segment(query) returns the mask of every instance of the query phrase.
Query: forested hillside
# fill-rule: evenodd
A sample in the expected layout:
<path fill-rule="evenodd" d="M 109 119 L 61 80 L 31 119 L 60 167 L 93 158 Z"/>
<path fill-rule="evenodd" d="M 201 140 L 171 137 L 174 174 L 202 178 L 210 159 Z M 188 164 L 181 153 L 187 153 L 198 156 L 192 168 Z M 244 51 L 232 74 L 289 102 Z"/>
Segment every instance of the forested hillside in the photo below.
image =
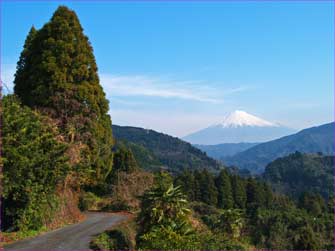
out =
<path fill-rule="evenodd" d="M 267 181 L 271 183 L 274 188 L 279 192 L 290 195 L 296 198 L 300 196 L 304 192 L 316 193 L 321 195 L 325 198 L 333 197 L 334 187 L 333 188 L 334 180 L 333 174 L 334 170 L 334 156 L 326 156 L 315 154 L 304 154 L 297 152 L 286 157 L 280 158 L 272 162 L 265 168 L 264 177 Z"/>
<path fill-rule="evenodd" d="M 116 140 L 123 141 L 127 146 L 131 148 L 136 158 L 142 167 L 147 170 L 158 170 L 159 168 L 163 168 L 173 172 L 180 172 L 186 169 L 201 169 L 205 168 L 212 172 L 218 172 L 222 166 L 219 162 L 209 157 L 203 152 L 190 144 L 179 139 L 165 134 L 150 130 L 135 127 L 121 126 L 113 125 L 113 133 Z"/>
<path fill-rule="evenodd" d="M 316 153 L 321 152 L 326 155 L 333 155 L 334 151 L 334 123 L 330 123 L 319 126 L 305 129 L 295 134 L 291 135 L 275 140 L 263 143 L 250 148 L 231 157 L 224 158 L 223 162 L 228 165 L 233 165 L 247 169 L 254 173 L 262 173 L 264 170 L 266 165 L 272 161 L 280 157 L 286 156 L 297 151 L 305 153 Z"/>
<path fill-rule="evenodd" d="M 289 197 L 272 192 L 270 186 L 263 181 L 252 178 L 242 178 L 223 170 L 215 176 L 205 171 L 185 172 L 175 178 L 175 184 L 180 185 L 190 201 L 195 217 L 200 219 L 211 231 L 212 237 L 207 240 L 207 245 L 211 245 L 212 249 L 232 249 L 237 250 L 254 248 L 259 249 L 277 249 L 282 250 L 309 249 L 313 250 L 324 249 L 333 249 L 333 199 L 324 199 L 317 193 L 305 193 L 300 195 L 297 201 L 293 200 Z"/>

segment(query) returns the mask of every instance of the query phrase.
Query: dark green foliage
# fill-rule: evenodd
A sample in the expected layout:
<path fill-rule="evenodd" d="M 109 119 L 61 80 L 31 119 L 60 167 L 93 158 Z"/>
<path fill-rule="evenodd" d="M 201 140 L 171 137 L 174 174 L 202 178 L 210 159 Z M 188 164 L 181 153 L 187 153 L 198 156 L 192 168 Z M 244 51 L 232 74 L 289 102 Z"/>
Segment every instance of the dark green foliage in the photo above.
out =
<path fill-rule="evenodd" d="M 117 186 L 119 182 L 119 178 L 120 174 L 124 173 L 129 174 L 138 170 L 139 168 L 137 163 L 131 150 L 124 145 L 120 144 L 114 154 L 113 159 L 113 168 L 104 181 L 104 182 L 99 183 L 94 186 L 90 185 L 84 187 L 86 191 L 90 191 L 100 196 L 103 196 L 111 193 L 112 185 Z"/>
<path fill-rule="evenodd" d="M 25 43 L 18 62 L 17 65 L 17 70 L 15 76 L 15 81 L 23 83 L 28 77 L 29 79 L 29 72 L 27 69 L 31 63 L 32 57 L 33 57 L 32 53 L 32 44 L 37 33 L 37 31 L 33 26 L 30 30 L 25 41 Z M 20 85 L 20 84 L 14 86 L 14 90 L 17 94 L 25 92 L 27 87 L 26 85 Z"/>
<path fill-rule="evenodd" d="M 199 191 L 199 188 L 197 188 L 195 177 L 193 173 L 189 170 L 185 170 L 182 174 L 177 176 L 175 180 L 175 184 L 182 187 L 183 191 L 187 196 L 190 201 L 194 201 L 197 200 L 198 196 L 197 195 Z"/>
<path fill-rule="evenodd" d="M 217 204 L 219 208 L 228 209 L 233 207 L 234 202 L 232 192 L 231 182 L 227 172 L 228 171 L 222 170 L 218 176 L 217 177 L 215 181 L 218 192 L 218 204 Z"/>
<path fill-rule="evenodd" d="M 208 199 L 201 196 L 203 191 L 208 196 L 210 190 L 209 186 L 201 186 L 207 182 L 211 183 L 211 178 L 204 173 L 197 171 L 192 172 L 186 172 L 176 177 L 175 182 L 183 187 L 189 198 L 195 197 L 198 202 L 192 202 L 192 208 L 195 216 L 201 219 L 210 229 L 213 235 L 200 237 L 207 240 L 207 245 L 213 249 L 217 249 L 224 246 L 230 248 L 225 240 L 236 240 L 230 244 L 245 248 L 242 244 L 246 239 L 248 244 L 253 243 L 257 248 L 309 250 L 324 249 L 333 250 L 333 204 L 329 201 L 327 205 L 324 200 L 319 194 L 311 193 L 304 193 L 301 197 L 298 204 L 293 200 L 286 196 L 273 193 L 269 185 L 257 179 L 249 177 L 248 179 L 242 178 L 236 175 L 223 171 L 216 177 L 216 185 L 219 199 L 224 193 L 220 188 L 222 184 L 220 180 L 226 180 L 226 175 L 231 183 L 231 188 L 233 196 L 233 203 L 232 208 L 224 210 L 214 207 Z M 191 184 L 197 184 L 197 182 L 188 182 L 193 175 L 195 181 L 199 181 L 199 186 L 196 186 L 192 189 Z M 193 191 L 200 194 L 198 198 L 191 193 Z M 215 241 L 211 238 L 215 237 Z"/>
<path fill-rule="evenodd" d="M 141 206 L 141 212 L 138 219 L 141 228 L 138 235 L 139 245 L 140 249 L 180 249 L 184 246 L 190 248 L 190 245 L 195 245 L 196 240 L 194 236 L 193 231 L 188 219 L 188 215 L 190 211 L 187 206 L 186 196 L 182 193 L 180 187 L 175 187 L 169 174 L 162 172 L 156 175 L 156 179 L 155 186 L 143 195 Z"/>
<path fill-rule="evenodd" d="M 320 194 L 327 200 L 333 193 L 333 186 L 334 182 L 333 179 L 334 157 L 330 156 L 325 156 L 314 154 L 304 154 L 297 152 L 286 157 L 280 158 L 274 161 L 267 166 L 265 170 L 264 177 L 267 181 L 272 183 L 276 191 L 291 195 L 295 198 L 298 198 L 304 192 L 308 191 Z"/>
<path fill-rule="evenodd" d="M 309 215 L 305 211 L 292 208 L 286 208 L 286 210 L 261 210 L 258 214 L 258 219 L 255 225 L 253 226 L 254 230 L 254 240 L 258 247 L 266 247 L 271 249 L 316 250 L 329 247 L 332 245 L 332 240 L 327 238 L 328 233 L 324 227 L 324 218 L 316 218 Z M 332 228 L 330 232 L 334 232 Z M 320 223 L 323 227 L 320 228 Z"/>
<path fill-rule="evenodd" d="M 201 171 L 197 170 L 193 172 L 187 170 L 182 173 L 175 178 L 175 184 L 180 185 L 185 193 L 188 195 L 188 199 L 192 201 L 201 201 L 211 205 L 216 206 L 218 201 L 218 191 L 215 182 L 214 176 L 205 169 Z"/>
<path fill-rule="evenodd" d="M 231 176 L 231 181 L 233 194 L 234 202 L 234 207 L 244 209 L 246 206 L 246 202 L 247 198 L 246 194 L 245 183 L 239 176 L 235 175 Z"/>
<path fill-rule="evenodd" d="M 102 211 L 119 212 L 117 211 L 127 211 L 129 212 L 133 210 L 132 206 L 131 208 L 125 201 L 118 200 L 120 201 L 115 201 L 111 204 L 108 204 L 102 208 Z"/>
<path fill-rule="evenodd" d="M 2 129 L 3 145 L 3 187 L 5 228 L 10 226 L 21 229 L 38 229 L 52 220 L 53 213 L 57 210 L 58 202 L 55 195 L 56 187 L 61 184 L 69 171 L 69 167 L 64 154 L 67 148 L 66 144 L 62 143 L 57 139 L 58 131 L 49 124 L 47 119 L 29 108 L 21 105 L 16 96 L 7 96 L 2 99 L 3 111 L 3 125 Z"/>
<path fill-rule="evenodd" d="M 131 127 L 124 127 L 113 125 L 113 133 L 116 139 L 133 143 L 139 146 L 146 148 L 150 154 L 151 158 L 152 159 L 140 165 L 146 170 L 156 170 L 160 168 L 167 169 L 171 172 L 175 173 L 179 173 L 186 169 L 201 169 L 205 168 L 213 172 L 218 172 L 222 166 L 219 162 L 215 161 L 200 150 L 194 147 L 190 144 L 172 136 L 141 128 Z M 135 158 L 140 162 L 144 161 L 145 159 L 141 153 L 136 151 L 132 148 Z M 155 160 L 159 161 L 160 165 L 158 167 Z"/>
<path fill-rule="evenodd" d="M 126 148 L 125 146 L 120 146 L 117 150 L 114 155 L 113 164 L 113 172 L 125 172 L 129 173 L 135 171 L 139 168 L 131 150 Z"/>
<path fill-rule="evenodd" d="M 192 230 L 186 222 L 177 223 L 173 222 L 167 225 L 163 225 L 153 226 L 151 230 L 140 237 L 139 248 L 143 250 L 195 250 L 199 250 L 201 246 L 201 240 Z"/>
<path fill-rule="evenodd" d="M 256 182 L 256 180 L 251 178 L 250 177 L 247 181 L 246 188 L 247 201 L 246 205 L 247 211 L 250 217 L 254 217 L 254 216 L 256 212 L 257 208 L 266 206 L 266 200 L 265 196 L 264 187 L 262 183 Z"/>
<path fill-rule="evenodd" d="M 311 214 L 311 215 L 318 216 L 322 215 L 326 210 L 326 205 L 324 199 L 318 194 L 316 194 L 308 192 L 304 192 L 300 197 L 299 199 L 299 203 L 298 204 L 300 208 L 307 210 L 307 212 Z"/>
<path fill-rule="evenodd" d="M 140 168 L 150 171 L 159 171 L 163 165 L 155 155 L 148 149 L 141 145 L 131 142 L 127 141 L 117 140 L 116 143 L 117 150 L 120 146 L 124 146 L 131 150 Z"/>
<path fill-rule="evenodd" d="M 251 208 L 255 209 L 259 207 L 267 207 L 271 206 L 273 198 L 273 194 L 270 187 L 265 183 L 250 177 L 248 179 L 239 177 L 238 175 L 230 174 L 227 170 L 223 170 L 215 177 L 205 169 L 203 171 L 195 170 L 194 172 L 186 171 L 175 177 L 175 184 L 180 185 L 190 201 L 200 201 L 210 205 L 216 206 L 223 209 L 238 208 L 240 209 Z"/>
<path fill-rule="evenodd" d="M 190 218 L 188 206 L 184 196 L 178 188 L 173 186 L 171 177 L 165 173 L 160 173 L 156 180 L 156 186 L 149 192 L 144 195 L 139 220 L 140 231 L 138 235 L 138 244 L 137 248 L 144 250 L 207 250 L 211 249 L 232 250 L 236 249 L 243 250 L 246 248 L 237 241 L 233 240 L 227 236 L 223 236 L 219 234 L 215 235 L 209 231 L 199 231 L 193 228 L 190 223 Z M 218 212 L 215 207 L 200 203 L 193 203 L 196 212 L 201 214 L 205 212 L 210 214 Z M 227 223 L 230 227 L 231 237 L 237 232 L 235 226 L 236 221 L 228 217 L 231 221 Z"/>
<path fill-rule="evenodd" d="M 139 216 L 139 220 L 141 223 L 143 232 L 147 232 L 152 227 L 156 225 L 167 225 L 172 222 L 183 221 L 185 220 L 189 211 L 187 207 L 187 202 L 186 197 L 181 191 L 180 187 L 174 187 L 171 176 L 166 173 L 162 172 L 162 173 L 157 174 L 154 188 L 146 192 L 143 196 L 141 207 L 141 213 Z"/>
<path fill-rule="evenodd" d="M 110 118 L 108 114 L 108 103 L 99 81 L 93 50 L 86 36 L 75 13 L 62 5 L 56 11 L 49 22 L 39 30 L 32 29 L 28 36 L 18 64 L 14 82 L 14 90 L 25 105 L 36 108 L 52 117 L 56 122 L 64 137 L 70 144 L 80 146 L 80 163 L 75 163 L 77 174 L 80 174 L 86 183 L 95 183 L 104 179 L 112 169 L 112 153 L 111 149 L 113 142 Z"/>
<path fill-rule="evenodd" d="M 215 185 L 214 176 L 205 169 L 199 174 L 201 175 L 197 177 L 195 177 L 198 181 L 199 182 L 200 194 L 200 200 L 208 204 L 216 206 L 217 205 L 218 197 L 217 187 Z"/>
<path fill-rule="evenodd" d="M 120 228 L 115 228 L 117 229 L 109 230 L 104 232 L 98 236 L 91 242 L 90 247 L 91 249 L 96 250 L 133 250 L 134 248 L 132 243 L 130 239 L 129 238 L 128 234 L 124 229 Z"/>
<path fill-rule="evenodd" d="M 81 211 L 95 210 L 98 208 L 98 204 L 101 200 L 102 199 L 93 193 L 91 192 L 82 192 L 82 193 L 79 198 L 79 204 L 78 206 Z"/>

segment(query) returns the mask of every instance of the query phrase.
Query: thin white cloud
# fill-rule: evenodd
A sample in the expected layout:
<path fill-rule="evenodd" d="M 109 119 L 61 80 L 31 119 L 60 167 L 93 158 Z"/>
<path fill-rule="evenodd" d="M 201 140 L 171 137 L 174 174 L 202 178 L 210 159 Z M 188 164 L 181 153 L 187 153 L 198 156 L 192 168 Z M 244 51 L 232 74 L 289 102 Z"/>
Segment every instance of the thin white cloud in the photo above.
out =
<path fill-rule="evenodd" d="M 183 137 L 191 132 L 197 131 L 206 127 L 214 123 L 218 123 L 222 120 L 222 116 L 213 114 L 201 113 L 193 113 L 173 112 L 173 117 L 165 112 L 157 112 L 148 110 L 144 110 L 140 112 L 127 109 L 110 109 L 110 115 L 111 115 L 113 124 L 128 126 L 143 127 L 141 128 L 151 129 L 171 135 L 179 137 Z"/>
<path fill-rule="evenodd" d="M 156 97 L 167 98 L 174 98 L 186 100 L 216 104 L 220 104 L 224 102 L 224 96 L 248 90 L 250 88 L 244 86 L 240 87 L 223 90 L 223 89 L 214 88 L 204 81 L 194 80 L 185 80 L 181 81 L 165 77 L 155 77 L 144 75 L 122 75 L 100 74 L 100 81 L 106 93 L 108 98 L 111 102 L 116 101 L 116 102 L 130 105 L 134 105 L 133 103 L 126 99 L 126 97 L 133 96 Z M 6 85 L 4 89 L 4 93 L 13 92 L 13 86 L 14 74 L 16 70 L 16 64 L 1 64 L 1 81 Z"/>
<path fill-rule="evenodd" d="M 155 77 L 151 77 L 142 75 L 126 76 L 102 74 L 100 76 L 101 83 L 105 91 L 110 98 L 117 96 L 145 96 L 150 97 L 173 98 L 218 104 L 223 102 L 223 97 L 217 96 L 217 92 L 214 90 L 205 86 L 201 86 L 199 81 L 178 81 Z"/>

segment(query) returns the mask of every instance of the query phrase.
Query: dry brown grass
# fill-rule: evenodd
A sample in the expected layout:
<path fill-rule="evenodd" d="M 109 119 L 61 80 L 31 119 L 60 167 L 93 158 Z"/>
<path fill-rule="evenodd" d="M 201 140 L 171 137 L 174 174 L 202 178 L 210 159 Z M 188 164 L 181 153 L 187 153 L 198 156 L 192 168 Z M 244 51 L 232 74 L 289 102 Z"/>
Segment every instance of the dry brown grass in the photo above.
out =
<path fill-rule="evenodd" d="M 131 173 L 125 173 L 123 172 L 119 173 L 116 184 L 113 187 L 112 203 L 115 202 L 120 202 L 124 203 L 132 209 L 134 210 L 138 209 L 140 205 L 140 201 L 139 197 L 144 194 L 145 191 L 149 189 L 153 185 L 154 179 L 153 174 L 151 173 L 139 170 L 140 171 L 135 171 Z"/>
<path fill-rule="evenodd" d="M 84 219 L 85 219 L 85 217 L 80 211 L 78 208 L 78 200 L 79 202 L 78 194 L 77 192 L 72 190 L 68 188 L 64 189 L 59 188 L 57 192 L 57 196 L 59 197 L 60 205 L 59 204 L 59 209 L 55 214 L 51 222 L 50 222 L 45 226 L 49 229 L 53 229 L 58 228 L 66 224 L 70 224 L 78 222 Z"/>

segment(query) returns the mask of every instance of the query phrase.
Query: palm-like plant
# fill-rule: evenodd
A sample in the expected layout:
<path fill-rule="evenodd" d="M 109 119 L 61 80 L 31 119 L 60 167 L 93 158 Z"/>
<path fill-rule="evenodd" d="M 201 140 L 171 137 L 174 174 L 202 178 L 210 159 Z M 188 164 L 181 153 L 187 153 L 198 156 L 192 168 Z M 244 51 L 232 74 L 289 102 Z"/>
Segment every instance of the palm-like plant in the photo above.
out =
<path fill-rule="evenodd" d="M 154 188 L 144 194 L 142 198 L 141 211 L 139 218 L 141 229 L 140 231 L 142 234 L 152 232 L 156 228 L 166 228 L 165 231 L 172 227 L 171 231 L 183 235 L 187 232 L 183 226 L 189 225 L 189 220 L 188 216 L 191 211 L 188 209 L 186 197 L 182 192 L 180 186 L 174 186 L 171 177 L 165 173 L 159 173 L 156 178 L 156 184 Z"/>
<path fill-rule="evenodd" d="M 146 210 L 148 215 L 150 218 L 151 223 L 155 224 L 156 223 L 160 224 L 164 222 L 174 221 L 178 219 L 183 219 L 187 216 L 190 211 L 187 207 L 187 201 L 179 186 L 175 187 L 172 183 L 166 190 L 161 187 L 157 187 L 157 188 L 147 193 L 146 202 L 148 206 Z"/>
<path fill-rule="evenodd" d="M 237 238 L 240 237 L 241 231 L 244 225 L 244 222 L 241 210 L 237 209 L 230 209 L 226 210 L 223 210 L 223 211 L 218 222 L 217 223 L 217 227 L 223 229 L 232 235 L 233 238 Z"/>

